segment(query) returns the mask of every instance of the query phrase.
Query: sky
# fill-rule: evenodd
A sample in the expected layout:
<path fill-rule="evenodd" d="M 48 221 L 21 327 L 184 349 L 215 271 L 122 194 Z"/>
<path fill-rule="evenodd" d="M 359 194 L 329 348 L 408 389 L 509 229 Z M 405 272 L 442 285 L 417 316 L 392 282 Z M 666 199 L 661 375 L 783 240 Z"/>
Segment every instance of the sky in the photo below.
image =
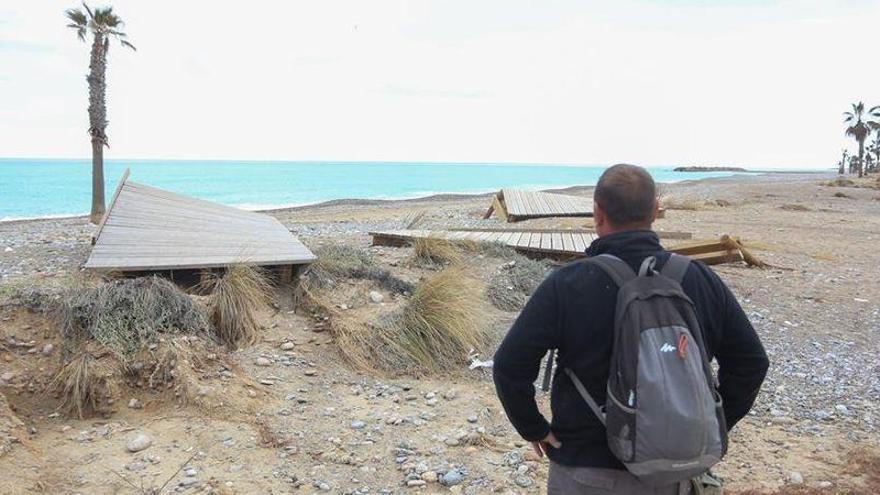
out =
<path fill-rule="evenodd" d="M 716 0 L 407 0 L 335 1 L 117 0 L 113 3 L 137 52 L 114 45 L 108 55 L 108 158 L 499 162 L 601 164 L 624 162 L 648 165 L 730 165 L 797 169 L 834 167 L 844 147 L 856 148 L 844 135 L 842 115 L 854 101 L 880 106 L 880 0 Z M 90 157 L 86 108 L 89 47 L 65 27 L 64 9 L 79 6 L 72 0 L 0 0 L 0 157 Z"/>

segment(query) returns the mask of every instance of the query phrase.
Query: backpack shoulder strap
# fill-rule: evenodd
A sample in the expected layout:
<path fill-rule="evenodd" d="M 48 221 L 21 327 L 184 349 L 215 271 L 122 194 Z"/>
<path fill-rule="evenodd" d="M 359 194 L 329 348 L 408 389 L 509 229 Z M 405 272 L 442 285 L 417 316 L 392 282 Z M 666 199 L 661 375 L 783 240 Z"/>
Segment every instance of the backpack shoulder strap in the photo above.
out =
<path fill-rule="evenodd" d="M 661 271 L 661 275 L 676 280 L 680 285 L 683 281 L 684 277 L 691 262 L 691 258 L 674 253 L 670 253 L 670 257 L 669 257 Z"/>
<path fill-rule="evenodd" d="M 638 276 L 629 265 L 618 257 L 608 254 L 601 254 L 587 259 L 598 266 L 615 282 L 618 287 L 622 287 L 626 282 Z"/>

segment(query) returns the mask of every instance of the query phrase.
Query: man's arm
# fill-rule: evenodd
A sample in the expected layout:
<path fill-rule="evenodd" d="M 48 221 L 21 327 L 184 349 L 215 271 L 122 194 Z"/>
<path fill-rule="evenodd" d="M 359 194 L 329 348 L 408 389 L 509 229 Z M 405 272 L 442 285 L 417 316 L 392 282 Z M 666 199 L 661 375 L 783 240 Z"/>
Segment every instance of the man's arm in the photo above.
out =
<path fill-rule="evenodd" d="M 534 384 L 539 372 L 542 358 L 549 349 L 558 348 L 560 340 L 559 317 L 559 305 L 556 287 L 556 277 L 552 273 L 535 291 L 504 339 L 494 357 L 493 376 L 499 398 L 509 419 L 520 435 L 526 440 L 534 442 L 544 440 L 550 432 L 549 424 L 539 411 L 535 399 L 535 389 Z"/>
<path fill-rule="evenodd" d="M 769 361 L 760 339 L 737 300 L 727 286 L 716 276 L 723 290 L 723 328 L 720 346 L 716 355 L 719 365 L 719 391 L 724 402 L 724 410 L 728 429 L 730 429 L 749 412 L 756 398 L 769 367 Z"/>

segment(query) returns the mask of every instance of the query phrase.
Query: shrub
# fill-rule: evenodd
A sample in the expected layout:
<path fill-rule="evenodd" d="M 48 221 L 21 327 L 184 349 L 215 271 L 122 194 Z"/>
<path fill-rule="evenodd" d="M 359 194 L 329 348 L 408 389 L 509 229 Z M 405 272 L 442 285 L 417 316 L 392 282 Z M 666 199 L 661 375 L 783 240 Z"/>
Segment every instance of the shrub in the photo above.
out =
<path fill-rule="evenodd" d="M 258 312 L 269 305 L 271 301 L 272 287 L 268 280 L 266 272 L 262 268 L 244 265 L 233 265 L 221 273 L 207 272 L 199 288 L 209 294 L 207 304 L 214 335 L 223 344 L 230 348 L 253 344 L 257 339 L 259 331 Z"/>
<path fill-rule="evenodd" d="M 387 290 L 399 293 L 410 292 L 414 289 L 412 284 L 395 276 L 388 271 L 379 267 L 367 250 L 341 244 L 332 244 L 327 246 L 321 246 L 313 249 L 317 259 L 308 268 L 301 288 L 310 291 L 336 286 L 343 279 L 364 279 L 371 280 Z"/>
<path fill-rule="evenodd" d="M 482 350 L 488 341 L 488 335 L 482 303 L 481 293 L 478 282 L 461 267 L 453 266 L 442 270 L 417 286 L 410 300 L 397 314 L 391 316 L 382 327 L 382 339 L 393 354 L 419 369 L 430 371 L 447 370 L 465 361 L 468 353 L 474 350 Z"/>
<path fill-rule="evenodd" d="M 500 270 L 491 278 L 486 289 L 487 298 L 495 307 L 504 311 L 515 311 L 521 309 L 534 291 L 546 276 L 551 266 L 550 262 L 545 260 L 539 261 L 533 260 L 521 255 L 516 255 L 514 260 L 502 266 Z"/>
<path fill-rule="evenodd" d="M 344 315 L 328 307 L 327 312 L 333 315 L 331 330 L 343 357 L 355 367 L 367 371 L 382 371 L 396 373 L 445 371 L 465 362 L 469 351 L 483 349 L 488 341 L 488 336 L 479 283 L 459 266 L 450 266 L 438 272 L 418 285 L 406 305 L 380 317 L 378 322 L 366 323 Z"/>
<path fill-rule="evenodd" d="M 126 361 L 145 344 L 155 342 L 161 333 L 208 334 L 210 326 L 202 307 L 172 283 L 156 276 L 111 281 L 95 288 L 73 289 L 62 295 L 58 309 L 60 316 L 65 344 L 68 351 L 77 347 L 82 343 L 92 339 L 114 353 L 117 358 Z"/>

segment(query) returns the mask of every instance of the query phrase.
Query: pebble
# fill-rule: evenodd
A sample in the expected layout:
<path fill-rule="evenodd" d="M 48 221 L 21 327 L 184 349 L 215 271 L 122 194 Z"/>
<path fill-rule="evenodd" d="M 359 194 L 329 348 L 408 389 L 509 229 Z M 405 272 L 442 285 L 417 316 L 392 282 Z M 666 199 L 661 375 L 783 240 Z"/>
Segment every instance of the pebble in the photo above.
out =
<path fill-rule="evenodd" d="M 136 398 L 132 398 L 128 403 L 128 407 L 132 409 L 139 409 L 143 408 L 143 404 Z"/>
<path fill-rule="evenodd" d="M 365 422 L 359 420 L 355 420 L 351 422 L 351 428 L 358 430 L 365 428 L 366 425 Z"/>
<path fill-rule="evenodd" d="M 369 296 L 370 299 L 373 303 L 378 304 L 383 302 L 384 300 L 384 296 L 380 293 L 376 291 L 370 291 Z"/>
<path fill-rule="evenodd" d="M 184 470 L 184 472 L 185 476 L 189 477 L 193 477 L 197 475 L 199 471 L 195 468 L 188 468 Z"/>
<path fill-rule="evenodd" d="M 525 488 L 531 486 L 533 482 L 532 481 L 530 477 L 523 475 L 521 475 L 516 477 L 514 481 L 520 487 Z"/>
<path fill-rule="evenodd" d="M 43 347 L 41 351 L 42 355 L 46 356 L 50 356 L 53 353 L 54 349 L 54 345 L 50 343 L 46 343 Z"/>
<path fill-rule="evenodd" d="M 453 469 L 443 474 L 439 479 L 440 483 L 445 486 L 452 486 L 457 485 L 463 482 L 464 478 L 464 474 L 460 470 L 456 469 Z"/>
<path fill-rule="evenodd" d="M 421 474 L 421 479 L 425 481 L 426 482 L 435 482 L 438 480 L 438 476 L 437 472 L 433 471 L 426 471 Z"/>
<path fill-rule="evenodd" d="M 14 379 L 15 375 L 13 372 L 7 372 L 0 375 L 0 381 L 6 382 L 10 382 Z"/>
<path fill-rule="evenodd" d="M 126 451 L 133 453 L 142 451 L 148 448 L 152 445 L 152 438 L 142 432 L 138 433 L 127 442 L 126 447 Z"/>
<path fill-rule="evenodd" d="M 470 423 L 476 423 L 478 422 L 478 418 L 477 415 L 470 415 L 469 417 L 468 415 L 467 421 Z"/>
<path fill-rule="evenodd" d="M 292 342 L 288 341 L 281 344 L 280 347 L 281 350 L 286 351 L 293 350 L 295 346 L 296 345 Z"/>
<path fill-rule="evenodd" d="M 406 482 L 407 487 L 419 487 L 424 486 L 428 483 L 426 481 L 419 479 L 413 479 L 415 480 L 410 480 Z"/>
<path fill-rule="evenodd" d="M 258 366 L 269 366 L 273 363 L 270 360 L 264 357 L 258 357 L 254 363 Z"/>
<path fill-rule="evenodd" d="M 798 485 L 803 484 L 804 480 L 802 474 L 796 471 L 794 471 L 790 473 L 789 478 L 790 483 L 793 484 Z"/>

